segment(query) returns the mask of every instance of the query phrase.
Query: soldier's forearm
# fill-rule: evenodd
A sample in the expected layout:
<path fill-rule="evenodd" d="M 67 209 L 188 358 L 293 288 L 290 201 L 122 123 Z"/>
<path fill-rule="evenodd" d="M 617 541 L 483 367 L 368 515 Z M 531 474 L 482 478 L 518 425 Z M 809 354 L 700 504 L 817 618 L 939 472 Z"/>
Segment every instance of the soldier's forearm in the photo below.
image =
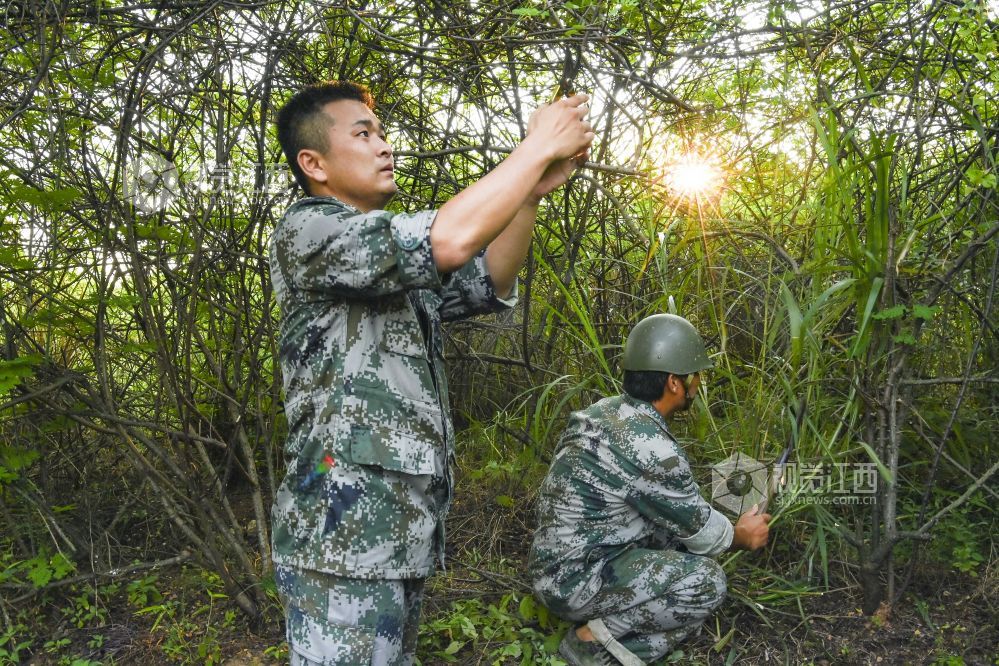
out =
<path fill-rule="evenodd" d="M 520 208 L 513 220 L 499 236 L 488 246 L 485 259 L 497 296 L 504 298 L 509 297 L 515 283 L 516 278 L 529 250 L 537 214 L 537 203 L 528 202 Z"/>
<path fill-rule="evenodd" d="M 492 171 L 442 206 L 431 229 L 430 236 L 436 266 L 442 272 L 451 272 L 458 269 L 501 234 L 518 214 L 548 166 L 550 159 L 529 136 L 511 155 Z"/>

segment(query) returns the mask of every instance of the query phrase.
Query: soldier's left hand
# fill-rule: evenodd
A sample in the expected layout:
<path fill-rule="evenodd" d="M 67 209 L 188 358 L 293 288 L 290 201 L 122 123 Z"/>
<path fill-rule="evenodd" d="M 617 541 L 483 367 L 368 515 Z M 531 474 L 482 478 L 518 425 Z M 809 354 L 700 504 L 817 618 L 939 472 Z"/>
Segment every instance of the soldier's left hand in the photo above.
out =
<path fill-rule="evenodd" d="M 768 543 L 770 514 L 766 513 L 758 514 L 755 505 L 751 510 L 741 515 L 735 525 L 732 547 L 753 551 L 763 547 Z"/>
<path fill-rule="evenodd" d="M 588 155 L 588 150 L 576 156 L 554 162 L 549 166 L 532 192 L 532 196 L 538 200 L 550 193 L 567 182 L 581 165 L 585 163 Z"/>

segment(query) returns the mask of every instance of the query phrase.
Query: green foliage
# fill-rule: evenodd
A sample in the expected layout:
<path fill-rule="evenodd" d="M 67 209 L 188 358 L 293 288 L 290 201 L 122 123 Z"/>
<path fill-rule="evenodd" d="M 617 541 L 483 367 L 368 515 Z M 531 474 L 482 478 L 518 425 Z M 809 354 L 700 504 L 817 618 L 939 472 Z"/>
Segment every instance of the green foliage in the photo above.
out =
<path fill-rule="evenodd" d="M 61 580 L 76 570 L 76 565 L 61 552 L 50 556 L 44 551 L 38 555 L 26 560 L 14 561 L 11 556 L 0 557 L 0 563 L 5 567 L 0 573 L 0 584 L 11 580 L 28 582 L 33 586 L 40 589 L 54 580 Z"/>
<path fill-rule="evenodd" d="M 4 666 L 21 663 L 21 655 L 29 649 L 34 641 L 24 638 L 27 627 L 22 624 L 16 623 L 5 627 L 2 633 L 0 633 L 0 665 Z"/>
<path fill-rule="evenodd" d="M 161 650 L 167 660 L 174 663 L 215 665 L 221 663 L 221 646 L 219 640 L 219 628 L 211 625 L 202 627 L 197 621 L 185 618 L 181 618 L 167 626 Z"/>
<path fill-rule="evenodd" d="M 160 651 L 168 662 L 186 664 L 220 664 L 222 660 L 222 639 L 224 632 L 235 627 L 237 611 L 224 605 L 228 597 L 221 590 L 222 582 L 218 574 L 198 568 L 185 568 L 183 575 L 175 582 L 182 586 L 183 598 L 164 599 L 156 584 L 158 576 L 152 575 L 133 581 L 126 588 L 130 605 L 136 606 L 135 615 L 153 617 L 151 631 L 161 636 Z"/>
<path fill-rule="evenodd" d="M 75 593 L 70 599 L 70 603 L 61 609 L 62 613 L 73 626 L 80 628 L 87 626 L 103 626 L 107 619 L 109 611 L 108 606 L 109 600 L 116 595 L 120 587 L 116 583 L 98 587 L 91 585 L 86 585 L 81 588 L 73 588 Z"/>
<path fill-rule="evenodd" d="M 531 109 L 549 98 L 570 54 L 578 57 L 577 88 L 592 93 L 591 118 L 599 136 L 585 169 L 541 207 L 517 311 L 447 330 L 452 403 L 469 424 L 461 439 L 463 472 L 490 492 L 484 504 L 506 517 L 526 509 L 570 411 L 619 390 L 621 345 L 631 324 L 651 312 L 674 311 L 692 319 L 709 340 L 716 365 L 697 410 L 671 424 L 702 468 L 739 450 L 769 461 L 794 436 L 797 460 L 818 466 L 876 461 L 883 484 L 878 509 L 792 505 L 779 514 L 778 576 L 757 587 L 768 606 L 800 598 L 799 579 L 835 585 L 829 563 L 867 556 L 844 547 L 840 530 L 857 528 L 862 546 L 883 542 L 887 529 L 913 529 L 925 484 L 958 487 L 970 479 L 946 458 L 930 480 L 926 437 L 975 476 L 994 458 L 995 383 L 906 384 L 908 380 L 989 375 L 995 366 L 993 253 L 996 210 L 996 30 L 984 2 L 876 3 L 863 12 L 835 3 L 808 17 L 792 2 L 746 3 L 644 3 L 633 0 L 521 1 L 510 4 L 397 2 L 360 11 L 338 3 L 224 3 L 203 14 L 169 2 L 153 12 L 70 1 L 58 13 L 8 11 L 0 135 L 0 402 L 19 402 L 0 415 L 0 583 L 40 589 L 74 571 L 66 553 L 94 548 L 79 526 L 107 535 L 108 562 L 147 560 L 153 544 L 197 548 L 216 574 L 184 582 L 192 600 L 166 599 L 155 575 L 130 582 L 121 594 L 177 661 L 217 660 L 219 633 L 234 621 L 229 594 L 241 589 L 261 614 L 277 603 L 272 579 L 262 570 L 268 541 L 242 529 L 247 506 L 266 527 L 266 503 L 283 475 L 284 414 L 277 365 L 279 341 L 267 263 L 267 238 L 291 195 L 224 186 L 209 173 L 208 160 L 251 183 L 257 166 L 279 160 L 272 124 L 275 108 L 296 87 L 328 75 L 370 82 L 393 134 L 403 192 L 390 206 L 407 211 L 436 207 L 491 168 L 524 133 Z M 542 654 L 549 627 L 497 603 L 500 635 L 484 637 L 490 606 L 465 604 L 444 618 L 426 648 L 435 653 L 515 660 Z M 718 195 L 687 201 L 665 186 L 659 148 L 673 141 L 684 150 L 716 152 L 726 177 Z M 969 507 L 940 522 L 930 553 L 959 572 L 979 573 L 990 554 L 982 513 Z M 184 190 L 160 212 L 139 211 L 122 189 L 133 160 L 155 153 L 179 165 Z M 81 587 L 65 607 L 67 624 L 100 625 L 110 594 Z M 809 406 L 801 432 L 794 435 L 788 408 L 804 397 Z M 27 643 L 7 631 L 0 658 L 15 660 Z M 270 34 L 283 25 L 280 42 L 262 60 L 255 36 Z M 148 41 L 150 20 L 171 27 L 165 41 Z M 890 516 L 888 490 L 900 496 L 899 521 Z"/>
<path fill-rule="evenodd" d="M 564 666 L 564 662 L 557 656 L 557 647 L 566 626 L 550 615 L 546 608 L 537 604 L 532 596 L 510 593 L 502 596 L 497 603 L 489 604 L 478 598 L 457 601 L 443 614 L 421 625 L 418 654 L 423 663 L 452 663 L 467 655 L 483 655 L 494 666 L 511 663 Z"/>
<path fill-rule="evenodd" d="M 973 577 L 977 577 L 979 568 L 987 559 L 991 550 L 994 546 L 994 534 L 990 528 L 994 527 L 994 521 L 983 520 L 980 515 L 988 513 L 989 509 L 967 505 L 954 511 L 942 521 L 936 533 L 931 550 L 937 560 Z"/>
<path fill-rule="evenodd" d="M 152 604 L 159 603 L 164 598 L 155 585 L 159 577 L 155 574 L 151 574 L 140 579 L 134 580 L 127 584 L 126 589 L 128 601 L 131 606 L 138 607 L 146 607 Z"/>
<path fill-rule="evenodd" d="M 41 356 L 35 355 L 28 355 L 9 360 L 0 361 L 0 398 L 10 391 L 16 386 L 26 379 L 33 376 L 35 367 L 39 365 L 43 360 Z"/>
<path fill-rule="evenodd" d="M 25 562 L 31 567 L 28 571 L 28 577 L 36 587 L 43 587 L 52 580 L 59 580 L 63 578 L 75 569 L 75 564 L 73 563 L 61 553 L 58 553 L 47 560 L 43 557 L 37 557 L 32 560 Z"/>
<path fill-rule="evenodd" d="M 282 642 L 278 645 L 274 646 L 269 646 L 263 650 L 264 655 L 275 661 L 282 663 L 288 661 L 289 652 L 289 648 L 286 642 Z"/>
<path fill-rule="evenodd" d="M 68 638 L 61 638 L 47 641 L 43 644 L 43 648 L 46 652 L 55 654 L 60 652 L 64 648 L 70 645 L 72 641 Z"/>

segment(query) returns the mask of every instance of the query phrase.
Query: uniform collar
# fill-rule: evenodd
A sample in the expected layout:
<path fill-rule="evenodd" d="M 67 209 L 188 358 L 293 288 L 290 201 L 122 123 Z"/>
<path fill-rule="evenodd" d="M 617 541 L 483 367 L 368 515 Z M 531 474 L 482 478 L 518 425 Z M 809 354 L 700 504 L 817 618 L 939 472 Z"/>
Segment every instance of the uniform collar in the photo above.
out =
<path fill-rule="evenodd" d="M 359 209 L 331 195 L 322 195 L 320 196 L 308 196 L 294 202 L 294 205 L 307 205 L 313 203 L 332 203 L 346 208 L 349 212 L 360 213 Z"/>
<path fill-rule="evenodd" d="M 648 402 L 636 399 L 626 393 L 622 392 L 621 397 L 623 401 L 647 418 L 651 420 L 672 438 L 673 436 L 664 417 Z"/>

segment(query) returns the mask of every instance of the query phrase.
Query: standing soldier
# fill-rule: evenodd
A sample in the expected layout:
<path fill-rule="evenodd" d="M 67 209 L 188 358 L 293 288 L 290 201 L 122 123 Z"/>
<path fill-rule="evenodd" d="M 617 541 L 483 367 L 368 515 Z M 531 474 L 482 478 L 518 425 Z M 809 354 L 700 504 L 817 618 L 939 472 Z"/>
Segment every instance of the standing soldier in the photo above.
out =
<path fill-rule="evenodd" d="M 686 319 L 663 313 L 641 320 L 630 333 L 624 351 L 624 393 L 598 402 L 572 414 L 538 498 L 538 527 L 530 554 L 529 569 L 537 595 L 556 615 L 576 623 L 560 644 L 560 654 L 573 666 L 637 666 L 667 654 L 721 604 L 726 592 L 726 576 L 712 557 L 730 548 L 758 549 L 767 543 L 769 515 L 747 512 L 733 525 L 701 497 L 685 453 L 667 426 L 666 418 L 691 406 L 700 382 L 700 372 L 712 367 L 699 334 Z"/>
<path fill-rule="evenodd" d="M 392 151 L 367 88 L 347 81 L 309 86 L 292 97 L 278 115 L 278 138 L 294 175 L 307 196 L 291 205 L 274 230 L 270 243 L 270 270 L 281 314 L 280 359 L 289 431 L 285 447 L 287 474 L 276 495 L 273 511 L 273 548 L 277 586 L 285 604 L 291 664 L 411 664 L 414 657 L 424 581 L 444 555 L 444 519 L 452 496 L 453 434 L 442 355 L 441 322 L 512 307 L 516 301 L 516 275 L 527 253 L 540 199 L 567 181 L 594 138 L 585 117 L 585 96 L 578 95 L 540 109 L 530 120 L 527 137 L 498 167 L 438 209 L 400 215 L 382 209 L 396 191 Z"/>

